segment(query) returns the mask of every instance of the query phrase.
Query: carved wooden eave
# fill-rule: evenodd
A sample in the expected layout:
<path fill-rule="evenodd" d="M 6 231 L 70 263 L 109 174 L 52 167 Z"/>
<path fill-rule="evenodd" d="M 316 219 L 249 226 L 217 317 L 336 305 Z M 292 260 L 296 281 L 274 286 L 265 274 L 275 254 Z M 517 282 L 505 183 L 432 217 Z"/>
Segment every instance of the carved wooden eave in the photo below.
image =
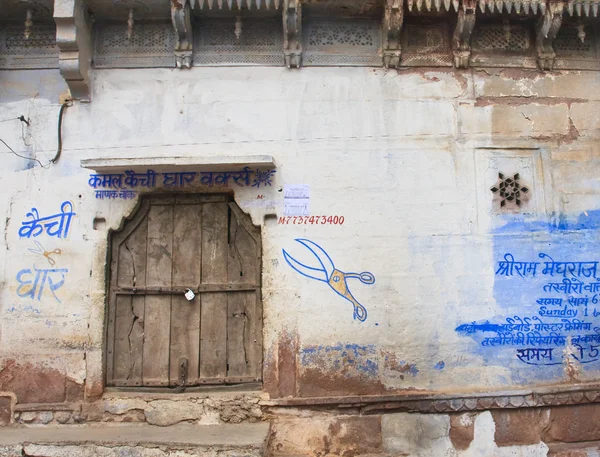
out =
<path fill-rule="evenodd" d="M 459 7 L 459 0 L 406 0 L 407 6 L 409 12 L 413 11 L 420 12 L 436 12 L 440 13 L 444 12 L 457 11 Z"/>
<path fill-rule="evenodd" d="M 191 7 L 188 0 L 171 0 L 171 17 L 176 36 L 175 55 L 177 68 L 191 68 L 192 64 L 193 46 L 193 32 L 191 20 Z"/>
<path fill-rule="evenodd" d="M 590 1 L 577 0 L 573 1 L 569 1 L 566 5 L 565 8 L 570 16 L 588 17 L 592 17 L 596 18 L 598 15 L 600 5 L 600 1 Z"/>
<path fill-rule="evenodd" d="M 222 10 L 224 9 L 236 14 L 241 14 L 243 10 L 247 11 L 252 10 L 277 10 L 280 6 L 280 0 L 171 0 L 171 16 L 176 38 L 175 52 L 176 68 L 191 68 L 193 63 L 193 26 L 192 15 L 194 10 Z"/>
<path fill-rule="evenodd" d="M 92 49 L 91 26 L 87 10 L 87 6 L 84 0 L 55 0 L 54 7 L 54 18 L 56 25 L 56 40 L 59 51 L 59 69 L 69 88 L 72 98 L 83 101 L 90 101 L 89 69 L 91 65 Z"/>
<path fill-rule="evenodd" d="M 382 29 L 383 39 L 383 64 L 385 68 L 398 68 L 400 65 L 401 49 L 401 34 L 404 14 L 404 10 L 402 0 L 386 0 Z"/>
<path fill-rule="evenodd" d="M 284 0 L 283 7 L 283 12 L 282 16 L 283 20 L 284 44 L 284 60 L 286 68 L 300 68 L 302 64 L 302 30 L 301 26 L 302 18 L 302 7 L 301 0 Z"/>
<path fill-rule="evenodd" d="M 543 70 L 564 69 L 600 71 L 600 62 L 597 58 L 600 42 L 597 24 L 600 8 L 600 0 L 171 0 L 125 0 L 115 3 L 109 0 L 0 0 L 0 9 L 4 15 L 0 20 L 12 34 L 30 34 L 45 38 L 19 42 L 17 52 L 0 54 L 0 69 L 59 68 L 74 99 L 90 100 L 90 79 L 88 75 L 92 59 L 96 68 L 142 68 L 207 66 L 222 65 L 285 65 L 289 68 L 308 66 L 377 66 L 379 62 L 386 68 L 427 66 L 539 68 Z M 54 32 L 49 22 L 53 16 L 56 24 L 56 46 L 47 43 Z M 88 11 L 96 24 L 93 37 Z"/>
<path fill-rule="evenodd" d="M 535 15 L 539 13 L 544 14 L 546 9 L 546 0 L 478 0 L 478 6 L 482 14 L 489 13 L 512 13 L 528 15 L 531 14 Z"/>
<path fill-rule="evenodd" d="M 595 3 L 578 0 L 566 2 L 551 0 L 461 0 L 460 7 L 458 11 L 457 25 L 453 37 L 454 65 L 458 68 L 465 68 L 469 66 L 470 48 L 470 39 L 475 21 L 472 2 L 476 1 L 481 14 L 487 16 L 502 14 L 515 14 L 523 16 L 539 16 L 536 26 L 536 50 L 538 67 L 542 70 L 553 70 L 556 56 L 553 47 L 553 43 L 557 36 L 561 26 L 563 17 L 567 12 L 571 15 L 584 16 L 593 16 L 597 14 L 600 1 Z"/>

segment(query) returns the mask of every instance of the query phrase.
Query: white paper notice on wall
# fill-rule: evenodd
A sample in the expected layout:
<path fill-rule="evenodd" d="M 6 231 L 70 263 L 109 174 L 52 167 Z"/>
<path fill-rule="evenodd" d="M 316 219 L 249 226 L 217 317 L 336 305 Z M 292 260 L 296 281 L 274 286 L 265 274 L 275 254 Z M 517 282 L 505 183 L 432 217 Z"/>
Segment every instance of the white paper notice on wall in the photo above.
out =
<path fill-rule="evenodd" d="M 310 187 L 306 184 L 302 184 L 298 185 L 284 185 L 284 215 L 289 216 L 304 216 L 310 214 Z"/>

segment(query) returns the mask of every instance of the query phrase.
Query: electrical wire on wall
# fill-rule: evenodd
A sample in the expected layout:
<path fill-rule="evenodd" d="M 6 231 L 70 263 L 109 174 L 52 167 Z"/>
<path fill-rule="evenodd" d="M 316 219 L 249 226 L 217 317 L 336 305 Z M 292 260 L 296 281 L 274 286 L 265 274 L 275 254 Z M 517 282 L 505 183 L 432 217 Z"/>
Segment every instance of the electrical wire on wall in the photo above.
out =
<path fill-rule="evenodd" d="M 54 158 L 50 160 L 50 163 L 55 163 L 59 160 L 62 150 L 62 121 L 64 112 L 69 102 L 64 102 L 61 106 L 59 113 L 57 131 L 57 135 L 58 143 L 57 150 L 56 154 Z"/>
<path fill-rule="evenodd" d="M 61 105 L 59 112 L 57 127 L 57 150 L 55 156 L 45 165 L 40 162 L 37 158 L 32 158 L 21 155 L 15 151 L 0 137 L 0 141 L 8 148 L 10 152 L 19 157 L 28 160 L 37 162 L 42 168 L 48 168 L 49 165 L 58 162 L 62 152 L 62 127 L 64 112 L 67 107 L 71 105 L 69 100 Z M 25 124 L 29 127 L 31 122 L 22 115 L 18 117 L 0 120 L 0 122 L 5 122 L 18 120 Z"/>

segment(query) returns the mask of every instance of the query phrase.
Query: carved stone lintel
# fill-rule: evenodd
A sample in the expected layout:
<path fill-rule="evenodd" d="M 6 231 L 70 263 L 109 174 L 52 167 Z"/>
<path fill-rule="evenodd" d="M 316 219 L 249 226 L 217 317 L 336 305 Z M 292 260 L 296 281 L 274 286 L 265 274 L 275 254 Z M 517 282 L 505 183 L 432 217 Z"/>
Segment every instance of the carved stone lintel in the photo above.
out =
<path fill-rule="evenodd" d="M 89 71 L 91 64 L 92 51 L 91 26 L 85 0 L 55 0 L 54 9 L 54 17 L 56 25 L 56 40 L 59 51 L 59 69 L 69 88 L 72 98 L 83 101 L 90 101 Z"/>
<path fill-rule="evenodd" d="M 536 46 L 538 66 L 543 70 L 553 70 L 555 58 L 555 53 L 552 45 L 562 24 L 562 20 L 564 5 L 562 2 L 552 2 L 549 6 L 539 20 L 536 26 Z"/>
<path fill-rule="evenodd" d="M 176 36 L 175 56 L 177 68 L 191 68 L 192 64 L 193 46 L 193 34 L 191 18 L 191 8 L 188 0 L 171 0 L 171 17 Z"/>
<path fill-rule="evenodd" d="M 453 35 L 452 45 L 454 58 L 454 66 L 457 68 L 468 68 L 471 54 L 471 36 L 474 28 L 476 17 L 476 7 L 473 2 L 473 6 L 463 3 L 458 11 L 457 25 Z"/>
<path fill-rule="evenodd" d="M 301 4 L 301 0 L 284 0 L 283 9 L 284 52 L 285 64 L 287 68 L 300 68 L 302 64 L 302 53 Z"/>
<path fill-rule="evenodd" d="M 403 0 L 386 0 L 386 2 L 382 26 L 383 30 L 383 66 L 386 68 L 398 68 L 400 65 L 401 49 L 401 34 L 403 23 Z"/>

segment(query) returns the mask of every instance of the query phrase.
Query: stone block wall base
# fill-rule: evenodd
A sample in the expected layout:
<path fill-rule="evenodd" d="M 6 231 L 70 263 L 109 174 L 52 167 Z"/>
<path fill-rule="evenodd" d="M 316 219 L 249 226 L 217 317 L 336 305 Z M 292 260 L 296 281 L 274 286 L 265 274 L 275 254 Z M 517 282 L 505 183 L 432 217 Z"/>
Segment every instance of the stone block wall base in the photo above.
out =
<path fill-rule="evenodd" d="M 332 455 L 386 455 L 420 457 L 439 455 L 458 457 L 479 457 L 483 456 L 506 457 L 517 455 L 532 457 L 598 457 L 600 453 L 600 404 L 572 405 L 540 408 L 500 409 L 485 411 L 448 414 L 394 413 L 378 415 L 327 414 L 322 412 L 296 409 L 278 410 L 278 414 L 271 416 L 272 425 L 270 443 L 271 455 L 277 457 Z"/>
<path fill-rule="evenodd" d="M 17 405 L 14 417 L 19 426 L 40 425 L 52 426 L 86 423 L 91 426 L 108 425 L 122 427 L 155 425 L 154 429 L 165 430 L 180 426 L 200 427 L 204 425 L 243 424 L 270 422 L 269 456 L 284 457 L 327 455 L 355 455 L 381 457 L 389 455 L 418 457 L 429 455 L 446 455 L 460 457 L 492 455 L 499 457 L 509 456 L 518 451 L 529 457 L 598 457 L 600 453 L 600 404 L 505 409 L 447 414 L 400 413 L 364 415 L 357 409 L 348 408 L 326 411 L 316 410 L 309 407 L 261 408 L 260 392 L 250 393 L 170 396 L 148 395 L 112 395 L 91 403 Z M 33 448 L 25 449 L 0 448 L 0 456 L 22 455 L 69 455 L 67 450 Z M 96 452 L 111 457 L 116 450 L 99 448 L 106 443 L 100 443 L 84 451 L 91 456 Z M 147 452 L 140 454 L 134 442 L 123 455 L 155 455 Z M 161 457 L 165 449 L 158 449 L 156 456 Z M 181 456 L 206 455 L 190 453 Z"/>
<path fill-rule="evenodd" d="M 273 418 L 271 423 L 270 454 L 283 456 L 304 455 L 316 456 L 321 455 L 365 455 L 382 453 L 382 443 L 381 416 L 331 416 L 313 415 L 308 417 L 283 417 Z"/>
<path fill-rule="evenodd" d="M 14 423 L 25 425 L 46 425 L 96 423 L 145 423 L 164 427 L 182 423 L 193 423 L 201 425 L 235 424 L 261 421 L 263 416 L 259 402 L 259 392 L 236 393 L 188 394 L 177 395 L 163 394 L 118 394 L 106 395 L 101 399 L 89 402 L 42 404 L 20 404 L 16 406 L 14 414 Z M 2 423 L 2 397 L 0 397 L 0 426 Z"/>

